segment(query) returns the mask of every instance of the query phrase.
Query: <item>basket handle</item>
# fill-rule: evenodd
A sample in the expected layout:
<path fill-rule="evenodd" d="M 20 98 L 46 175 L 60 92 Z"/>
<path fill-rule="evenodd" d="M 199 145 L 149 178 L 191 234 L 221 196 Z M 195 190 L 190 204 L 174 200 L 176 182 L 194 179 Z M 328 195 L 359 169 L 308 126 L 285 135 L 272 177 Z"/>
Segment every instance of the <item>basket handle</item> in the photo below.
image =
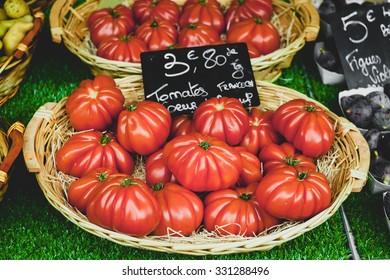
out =
<path fill-rule="evenodd" d="M 63 30 L 61 26 L 61 18 L 62 10 L 66 8 L 72 7 L 75 4 L 76 0 L 56 0 L 53 4 L 51 8 L 49 16 L 50 28 L 53 43 L 61 43 L 62 39 Z"/>
<path fill-rule="evenodd" d="M 35 140 L 43 121 L 51 116 L 53 112 L 52 110 L 57 103 L 49 102 L 40 107 L 35 113 L 30 121 L 27 125 L 24 135 L 23 154 L 26 166 L 29 172 L 40 172 L 41 168 L 38 160 L 36 155 L 35 144 Z"/>
<path fill-rule="evenodd" d="M 312 3 L 308 0 L 295 0 L 291 1 L 293 6 L 305 21 L 304 23 L 305 25 L 304 33 L 306 41 L 309 42 L 315 41 L 319 33 L 320 25 L 320 17 L 318 11 Z"/>
<path fill-rule="evenodd" d="M 8 173 L 14 161 L 15 161 L 19 154 L 23 146 L 23 140 L 24 126 L 21 122 L 17 122 L 10 126 L 7 133 L 8 138 L 10 138 L 12 142 L 12 144 L 6 156 L 0 166 L 0 189 L 7 181 L 8 177 Z"/>

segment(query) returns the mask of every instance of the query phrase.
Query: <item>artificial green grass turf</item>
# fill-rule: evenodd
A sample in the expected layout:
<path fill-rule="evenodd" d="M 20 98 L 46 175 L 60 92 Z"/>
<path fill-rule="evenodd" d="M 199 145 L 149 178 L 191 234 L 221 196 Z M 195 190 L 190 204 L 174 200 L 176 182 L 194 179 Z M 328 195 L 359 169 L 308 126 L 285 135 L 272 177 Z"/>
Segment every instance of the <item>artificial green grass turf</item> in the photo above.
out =
<path fill-rule="evenodd" d="M 29 260 L 52 259 L 112 260 L 151 259 L 238 259 L 273 259 L 300 260 L 304 259 L 337 260 L 345 260 L 351 257 L 339 212 L 321 225 L 306 233 L 269 251 L 215 256 L 203 256 L 199 257 L 143 250 L 119 245 L 86 232 L 69 221 L 49 204 L 38 185 L 34 175 L 27 172 L 21 154 L 15 165 L 6 195 L 0 205 L 0 259 L 25 259 Z M 81 80 L 92 77 L 88 67 L 62 45 L 57 45 L 51 42 L 48 24 L 46 24 L 31 64 L 19 92 L 0 108 L 0 112 L 10 123 L 20 119 L 26 125 L 38 107 L 48 102 L 56 102 L 68 95 L 76 88 Z M 344 204 L 356 241 L 358 250 L 362 259 L 390 259 L 390 235 L 385 225 L 380 195 L 372 195 L 364 190 L 360 193 L 352 193 Z M 284 71 L 282 76 L 276 83 L 304 93 L 311 89 L 315 98 L 330 108 L 336 110 L 338 87 L 323 86 L 314 70 L 304 69 L 297 59 L 292 66 Z"/>

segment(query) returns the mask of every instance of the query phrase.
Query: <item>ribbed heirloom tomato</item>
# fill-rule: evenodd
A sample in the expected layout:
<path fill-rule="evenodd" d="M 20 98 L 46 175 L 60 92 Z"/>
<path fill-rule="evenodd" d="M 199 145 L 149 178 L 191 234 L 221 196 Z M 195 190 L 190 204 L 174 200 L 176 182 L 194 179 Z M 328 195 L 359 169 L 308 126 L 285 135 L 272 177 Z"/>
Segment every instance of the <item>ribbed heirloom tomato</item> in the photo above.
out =
<path fill-rule="evenodd" d="M 192 47 L 210 45 L 215 44 L 221 41 L 220 36 L 217 30 L 210 26 L 204 24 L 200 22 L 196 23 L 190 23 L 181 29 L 178 36 L 178 45 L 181 47 Z"/>
<path fill-rule="evenodd" d="M 273 126 L 272 120 L 274 112 L 272 110 L 268 110 L 264 111 L 259 109 L 260 108 L 253 107 L 249 114 L 249 126 L 248 130 L 244 135 L 240 143 L 240 145 L 247 149 L 250 152 L 256 155 L 261 151 L 261 149 L 267 145 L 274 143 L 278 144 L 282 142 L 283 138 L 281 135 Z"/>
<path fill-rule="evenodd" d="M 234 0 L 230 3 L 229 7 L 225 13 L 225 18 L 227 29 L 233 24 L 248 18 L 259 17 L 268 20 L 272 17 L 273 9 L 272 0 Z"/>
<path fill-rule="evenodd" d="M 237 98 L 222 97 L 218 98 L 214 97 L 202 102 L 194 112 L 193 117 L 193 121 L 197 132 L 207 135 L 212 136 L 224 141 L 233 146 L 240 143 L 244 134 L 247 132 L 249 125 L 249 118 L 247 113 L 241 102 Z"/>
<path fill-rule="evenodd" d="M 302 172 L 291 166 L 288 166 L 280 168 L 274 169 L 268 172 L 261 180 L 255 192 L 255 196 L 260 206 L 264 208 L 267 212 L 274 216 L 282 219 L 295 220 L 305 219 L 313 216 L 324 210 L 330 206 L 332 193 L 326 176 L 319 172 L 314 171 Z"/>
<path fill-rule="evenodd" d="M 175 182 L 175 179 L 165 162 L 163 156 L 163 149 L 159 149 L 159 150 L 155 152 L 146 158 L 145 163 L 145 182 L 149 185 L 151 185 L 161 183 Z"/>
<path fill-rule="evenodd" d="M 134 171 L 135 163 L 133 157 L 118 143 L 114 134 L 110 132 L 92 131 L 84 131 L 73 135 L 72 135 L 56 153 L 55 158 L 57 169 L 62 172 L 71 176 L 80 177 L 100 167 L 108 167 L 117 169 L 120 172 L 130 174 Z"/>
<path fill-rule="evenodd" d="M 287 166 L 292 166 L 300 171 L 316 171 L 316 165 L 313 158 L 308 157 L 303 155 L 296 151 L 295 147 L 291 143 L 285 142 L 279 145 L 275 144 L 271 144 L 263 148 L 259 155 L 259 159 L 263 164 L 263 168 L 265 173 L 273 169 L 279 168 Z"/>
<path fill-rule="evenodd" d="M 322 107 L 315 104 L 314 102 L 303 99 L 294 99 L 283 104 L 276 109 L 273 119 L 273 125 L 285 138 L 289 142 L 293 144 L 295 148 L 301 151 L 303 155 L 310 157 L 315 157 L 326 154 L 332 146 L 335 135 L 335 130 L 333 124 Z"/>
<path fill-rule="evenodd" d="M 241 186 L 245 186 L 252 183 L 257 183 L 261 180 L 262 176 L 262 172 L 261 163 L 258 157 L 255 155 L 247 151 L 244 147 L 240 146 L 235 146 L 234 149 L 238 151 L 240 154 L 242 158 L 243 164 L 243 168 L 238 181 L 238 185 Z"/>
<path fill-rule="evenodd" d="M 87 217 L 92 223 L 105 228 L 133 236 L 142 237 L 151 233 L 156 228 L 160 221 L 162 212 L 161 208 L 149 187 L 141 180 L 126 174 L 122 174 L 118 173 L 110 177 L 110 179 L 103 184 L 95 194 L 88 205 L 86 211 Z"/>
<path fill-rule="evenodd" d="M 103 167 L 92 171 L 71 183 L 69 187 L 67 192 L 68 198 L 69 203 L 74 207 L 78 209 L 81 213 L 85 214 L 87 206 L 97 190 L 101 187 L 103 183 L 107 181 L 111 175 L 118 173 L 117 169 Z"/>
<path fill-rule="evenodd" d="M 171 126 L 170 135 L 170 139 L 171 139 L 177 136 L 190 134 L 191 133 L 196 132 L 193 121 L 192 120 L 192 115 L 178 115 L 174 117 L 173 117 Z"/>
<path fill-rule="evenodd" d="M 194 133 L 189 135 L 179 136 L 173 139 L 166 144 L 163 151 L 163 155 L 165 162 L 179 184 L 186 188 L 195 192 L 202 192 L 223 189 L 233 186 L 237 181 L 242 170 L 242 159 L 240 154 L 225 142 L 213 137 L 206 136 L 199 133 Z"/>
<path fill-rule="evenodd" d="M 121 112 L 118 118 L 117 131 L 118 142 L 127 150 L 142 155 L 149 155 L 158 150 L 166 141 L 169 135 L 172 119 L 170 114 L 164 105 L 154 101 L 145 100 L 141 101 L 134 101 L 129 104 L 126 109 Z"/>
<path fill-rule="evenodd" d="M 137 0 L 133 2 L 132 8 L 134 15 L 136 21 L 140 24 L 152 18 L 161 19 L 169 21 L 174 24 L 178 24 L 180 13 L 180 8 L 176 2 L 169 0 Z"/>
<path fill-rule="evenodd" d="M 203 219 L 204 208 L 202 200 L 193 192 L 175 183 L 162 183 L 156 184 L 150 186 L 156 199 L 161 207 L 162 211 L 162 216 L 159 224 L 151 234 L 160 236 L 164 235 L 177 236 L 185 236 L 189 235 L 199 227 Z"/>
<path fill-rule="evenodd" d="M 115 35 L 127 35 L 135 30 L 135 23 L 132 10 L 128 7 L 122 4 L 120 4 L 112 8 L 103 8 L 93 12 L 90 15 L 87 20 L 87 25 L 90 32 L 91 40 L 96 47 L 98 47 L 100 43 L 104 38 Z"/>
<path fill-rule="evenodd" d="M 101 130 L 105 130 L 111 126 L 123 109 L 125 99 L 121 91 L 117 86 L 114 79 L 105 75 L 97 75 L 93 80 L 89 79 L 81 81 L 79 85 L 68 98 L 66 102 L 66 110 L 71 126 L 78 131 L 92 129 Z"/>
<path fill-rule="evenodd" d="M 253 183 L 244 187 L 240 187 L 231 189 L 220 190 L 209 193 L 204 200 L 205 209 L 204 216 L 204 223 L 205 229 L 211 232 L 215 232 L 220 235 L 228 235 L 232 234 L 246 236 L 254 236 L 262 232 L 267 229 L 280 223 L 280 220 L 266 212 L 256 201 L 255 194 L 257 183 Z"/>
<path fill-rule="evenodd" d="M 175 25 L 171 22 L 166 20 L 156 19 L 153 18 L 146 21 L 137 28 L 136 33 L 136 37 L 144 41 L 150 51 L 163 50 L 167 49 L 172 46 L 176 45 L 178 35 L 178 31 Z"/>

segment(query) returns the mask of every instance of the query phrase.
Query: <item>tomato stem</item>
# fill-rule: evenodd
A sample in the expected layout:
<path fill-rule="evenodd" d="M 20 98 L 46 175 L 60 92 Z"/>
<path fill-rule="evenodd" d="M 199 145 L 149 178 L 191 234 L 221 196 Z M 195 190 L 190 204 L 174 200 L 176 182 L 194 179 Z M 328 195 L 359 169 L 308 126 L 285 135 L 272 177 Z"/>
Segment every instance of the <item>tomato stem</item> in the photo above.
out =
<path fill-rule="evenodd" d="M 197 28 L 198 24 L 196 23 L 189 23 L 187 26 L 188 29 L 195 30 Z"/>
<path fill-rule="evenodd" d="M 210 143 L 206 141 L 202 141 L 199 145 L 202 149 L 206 150 L 212 145 Z"/>
<path fill-rule="evenodd" d="M 305 104 L 304 110 L 308 111 L 309 112 L 314 112 L 316 110 L 317 106 L 309 104 L 307 104 L 306 106 Z"/>
<path fill-rule="evenodd" d="M 125 187 L 127 187 L 131 185 L 138 185 L 138 183 L 134 180 L 130 178 L 125 178 L 121 184 L 120 185 L 120 186 Z"/>
<path fill-rule="evenodd" d="M 245 194 L 241 194 L 240 197 L 241 199 L 245 201 L 249 201 L 251 198 L 251 194 L 247 193 L 243 193 Z"/>
<path fill-rule="evenodd" d="M 155 28 L 159 27 L 159 23 L 155 20 L 153 20 L 153 21 L 150 25 L 150 27 Z"/>
<path fill-rule="evenodd" d="M 307 172 L 301 172 L 299 173 L 298 174 L 298 178 L 297 176 L 298 180 L 303 181 L 307 176 Z"/>
<path fill-rule="evenodd" d="M 103 172 L 98 174 L 97 173 L 97 177 L 96 179 L 101 182 L 103 182 L 107 180 L 108 174 L 107 172 Z"/>
<path fill-rule="evenodd" d="M 118 12 L 113 9 L 110 9 L 109 14 L 110 12 L 111 17 L 115 19 L 119 17 L 120 15 Z"/>
<path fill-rule="evenodd" d="M 157 191 L 161 190 L 165 187 L 165 183 L 161 182 L 162 183 L 158 183 L 150 185 L 150 188 L 155 191 Z"/>
<path fill-rule="evenodd" d="M 260 17 L 254 17 L 253 19 L 256 24 L 262 24 L 263 22 L 262 18 Z"/>
<path fill-rule="evenodd" d="M 137 105 L 133 104 L 131 104 L 127 107 L 128 111 L 135 111 L 137 109 Z"/>
<path fill-rule="evenodd" d="M 287 165 L 292 166 L 297 166 L 300 162 L 301 161 L 297 159 L 293 159 L 293 157 L 291 156 L 289 156 L 284 158 L 283 157 L 283 161 L 287 163 Z"/>
<path fill-rule="evenodd" d="M 205 0 L 200 0 L 198 1 L 200 5 L 205 6 L 207 5 L 207 1 Z"/>
<path fill-rule="evenodd" d="M 100 140 L 100 144 L 104 146 L 110 143 L 111 141 L 111 139 L 109 135 L 105 133 L 101 136 Z"/>

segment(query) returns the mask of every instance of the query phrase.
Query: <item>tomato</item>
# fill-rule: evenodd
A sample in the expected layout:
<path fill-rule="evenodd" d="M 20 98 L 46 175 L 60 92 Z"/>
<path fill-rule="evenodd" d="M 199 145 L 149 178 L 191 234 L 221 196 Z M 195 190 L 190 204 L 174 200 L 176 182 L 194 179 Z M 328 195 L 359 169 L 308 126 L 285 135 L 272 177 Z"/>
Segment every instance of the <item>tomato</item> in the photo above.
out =
<path fill-rule="evenodd" d="M 113 36 L 103 39 L 99 45 L 97 49 L 96 55 L 103 58 L 111 60 L 128 62 L 137 63 L 141 63 L 141 53 L 149 51 L 148 47 L 144 41 L 132 35 L 125 36 Z"/>
<path fill-rule="evenodd" d="M 109 132 L 93 131 L 82 131 L 71 136 L 60 149 L 56 152 L 55 157 L 56 165 L 58 170 L 66 174 L 77 177 L 81 177 L 90 172 L 100 167 L 107 167 L 114 168 L 121 172 L 130 174 L 134 171 L 135 163 L 132 157 L 117 141 L 115 135 Z"/>
<path fill-rule="evenodd" d="M 259 159 L 263 164 L 263 168 L 265 173 L 272 169 L 279 168 L 286 166 L 292 166 L 301 171 L 316 171 L 316 166 L 313 158 L 307 157 L 299 153 L 297 153 L 295 147 L 291 143 L 285 142 L 279 145 L 275 144 L 271 144 L 263 148 L 259 155 Z"/>
<path fill-rule="evenodd" d="M 188 236 L 198 228 L 202 222 L 203 218 L 204 208 L 202 200 L 193 192 L 175 183 L 162 183 L 150 186 L 156 199 L 160 205 L 162 210 L 162 216 L 159 224 L 155 230 L 150 234 L 160 236 L 166 235 L 173 236 Z"/>
<path fill-rule="evenodd" d="M 278 29 L 268 20 L 257 17 L 252 18 L 244 19 L 232 25 L 227 32 L 226 36 L 226 43 L 233 43 L 244 42 L 253 45 L 258 51 L 261 55 L 265 55 L 271 53 L 276 50 L 280 48 L 280 37 Z"/>
<path fill-rule="evenodd" d="M 189 135 L 179 136 L 173 139 L 166 144 L 163 151 L 164 160 L 179 184 L 186 188 L 196 192 L 210 191 L 227 188 L 234 185 L 237 181 L 242 170 L 242 159 L 240 154 L 225 142 L 213 137 L 206 136 L 199 133 L 194 133 Z"/>
<path fill-rule="evenodd" d="M 104 38 L 115 35 L 120 35 L 122 36 L 127 35 L 135 30 L 135 23 L 132 10 L 128 7 L 122 4 L 120 4 L 112 8 L 103 8 L 98 10 L 91 13 L 87 20 L 87 25 L 90 32 L 91 40 L 96 47 L 98 47 L 100 43 Z"/>
<path fill-rule="evenodd" d="M 179 33 L 178 40 L 178 44 L 182 47 L 192 47 L 210 45 L 217 43 L 215 42 L 220 42 L 220 36 L 217 30 L 212 27 L 206 25 L 202 23 L 190 23 L 181 29 Z"/>
<path fill-rule="evenodd" d="M 197 131 L 203 134 L 212 136 L 224 141 L 233 146 L 238 144 L 241 142 L 242 138 L 249 128 L 249 118 L 247 112 L 240 101 L 236 98 L 222 97 L 218 98 L 214 97 L 207 100 L 201 103 L 194 112 L 193 119 L 196 131 Z"/>
<path fill-rule="evenodd" d="M 178 31 L 174 25 L 174 24 L 169 21 L 165 20 L 155 19 L 150 19 L 141 24 L 138 28 L 136 32 L 136 37 L 144 41 L 150 51 L 161 50 L 169 49 L 169 48 L 177 43 Z"/>
<path fill-rule="evenodd" d="M 159 150 L 155 152 L 146 158 L 145 163 L 145 182 L 149 185 L 151 185 L 161 183 L 175 182 L 175 179 L 171 172 L 165 163 L 163 156 L 163 149 L 159 149 Z"/>
<path fill-rule="evenodd" d="M 315 157 L 326 154 L 332 146 L 335 135 L 335 130 L 333 124 L 322 107 L 316 105 L 314 102 L 302 99 L 294 99 L 283 104 L 275 110 L 275 113 L 273 119 L 273 125 L 285 138 L 289 142 L 293 144 L 295 148 L 301 151 L 303 155 L 310 157 Z"/>
<path fill-rule="evenodd" d="M 166 141 L 169 135 L 172 119 L 170 114 L 166 107 L 159 103 L 154 101 L 143 100 L 139 102 L 135 101 L 128 105 L 126 109 L 121 112 L 118 118 L 117 131 L 118 140 L 121 145 L 130 152 L 134 152 L 140 155 L 149 155 L 158 150 Z"/>
<path fill-rule="evenodd" d="M 321 212 L 330 206 L 332 193 L 326 177 L 321 173 L 315 171 L 301 172 L 297 169 L 291 166 L 274 169 L 268 172 L 262 179 L 259 184 L 255 193 L 256 198 L 260 206 L 264 208 L 267 212 L 276 217 L 291 220 L 297 220 L 309 218 Z"/>
<path fill-rule="evenodd" d="M 141 180 L 126 174 L 116 174 L 103 184 L 95 194 L 88 205 L 86 210 L 87 216 L 90 222 L 107 229 L 137 237 L 142 237 L 148 235 L 158 226 L 162 214 L 161 207 L 157 201 L 149 187 Z"/>
<path fill-rule="evenodd" d="M 278 144 L 282 142 L 283 138 L 281 135 L 273 126 L 272 120 L 274 113 L 272 110 L 261 111 L 259 108 L 253 107 L 249 114 L 249 126 L 248 130 L 244 135 L 240 143 L 240 145 L 247 149 L 250 152 L 256 155 L 258 155 L 262 148 L 270 144 L 274 143 Z"/>
<path fill-rule="evenodd" d="M 136 21 L 140 24 L 152 18 L 160 19 L 169 21 L 174 24 L 178 24 L 180 13 L 180 8 L 178 4 L 173 1 L 169 0 L 137 0 L 133 2 L 132 8 Z"/>
<path fill-rule="evenodd" d="M 224 15 L 220 3 L 216 0 L 188 0 L 183 4 L 182 12 L 180 17 L 179 24 L 181 28 L 185 28 L 188 24 L 193 23 L 201 23 L 206 25 L 212 27 L 217 30 L 220 35 L 223 32 L 225 27 Z"/>
<path fill-rule="evenodd" d="M 258 17 L 262 18 L 266 20 L 270 20 L 273 12 L 273 6 L 271 0 L 233 0 L 230 4 L 228 8 L 225 13 L 225 19 L 228 30 L 231 25 L 248 18 Z"/>
<path fill-rule="evenodd" d="M 91 129 L 102 130 L 106 130 L 115 121 L 122 110 L 125 99 L 121 90 L 117 87 L 113 78 L 105 75 L 98 75 L 93 80 L 89 79 L 81 81 L 79 85 L 68 98 L 66 102 L 66 110 L 71 126 L 78 131 Z"/>
<path fill-rule="evenodd" d="M 255 191 L 258 183 L 253 183 L 248 186 L 230 189 L 220 190 L 209 193 L 204 200 L 205 209 L 204 214 L 204 223 L 205 229 L 211 232 L 215 232 L 219 235 L 229 235 L 231 234 L 252 237 L 280 223 L 279 219 L 269 214 L 256 202 Z"/>
<path fill-rule="evenodd" d="M 237 146 L 233 148 L 236 149 L 240 154 L 242 158 L 243 162 L 243 168 L 238 181 L 238 185 L 241 186 L 248 185 L 248 184 L 256 182 L 257 183 L 261 180 L 262 176 L 261 163 L 258 157 L 255 155 L 247 151 L 244 147 L 240 146 Z"/>
<path fill-rule="evenodd" d="M 74 207 L 78 209 L 81 213 L 85 214 L 87 206 L 94 195 L 104 182 L 106 182 L 111 175 L 118 173 L 117 169 L 103 167 L 92 171 L 91 172 L 72 182 L 69 186 L 67 193 L 69 203 Z"/>
<path fill-rule="evenodd" d="M 170 137 L 171 139 L 177 136 L 190 134 L 196 131 L 192 119 L 192 115 L 178 115 L 174 117 L 173 116 L 170 132 Z"/>

